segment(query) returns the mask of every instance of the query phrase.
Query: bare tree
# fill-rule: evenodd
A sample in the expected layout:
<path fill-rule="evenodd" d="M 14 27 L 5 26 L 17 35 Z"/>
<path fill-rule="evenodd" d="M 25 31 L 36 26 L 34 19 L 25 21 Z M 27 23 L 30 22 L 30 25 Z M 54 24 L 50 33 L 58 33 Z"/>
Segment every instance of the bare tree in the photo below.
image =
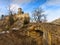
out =
<path fill-rule="evenodd" d="M 42 8 L 38 8 L 34 10 L 32 16 L 33 16 L 33 20 L 36 22 L 46 22 L 46 15 L 42 13 L 44 12 Z"/>

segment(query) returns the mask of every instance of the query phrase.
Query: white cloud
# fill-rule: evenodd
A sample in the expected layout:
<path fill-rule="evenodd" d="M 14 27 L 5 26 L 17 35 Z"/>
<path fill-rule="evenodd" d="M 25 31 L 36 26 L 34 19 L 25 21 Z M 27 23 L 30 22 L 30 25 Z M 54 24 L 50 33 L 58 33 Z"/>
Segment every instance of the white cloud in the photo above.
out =
<path fill-rule="evenodd" d="M 54 6 L 59 5 L 60 5 L 60 0 L 47 0 L 46 4 L 49 5 L 56 5 Z"/>
<path fill-rule="evenodd" d="M 48 22 L 50 22 L 58 18 L 60 18 L 60 9 L 56 10 L 52 10 L 48 9 L 50 10 L 46 10 L 46 12 L 45 12 L 47 15 Z"/>
<path fill-rule="evenodd" d="M 43 4 L 43 5 L 41 5 L 42 8 L 46 10 L 45 14 L 47 14 L 47 20 L 48 20 L 48 22 L 50 22 L 58 18 L 60 18 L 60 8 L 59 7 L 60 7 L 60 0 L 47 0 L 46 3 Z M 50 6 L 53 6 L 53 7 Z M 53 8 L 54 7 L 54 8 Z M 57 8 L 58 7 L 58 8 Z M 55 9 L 54 9 L 55 8 Z"/>
<path fill-rule="evenodd" d="M 41 4 L 42 8 L 46 8 L 46 6 L 60 6 L 60 0 L 47 0 L 42 6 Z"/>
<path fill-rule="evenodd" d="M 31 2 L 36 0 L 12 0 L 13 3 L 22 4 L 26 4 L 30 2 Z"/>
<path fill-rule="evenodd" d="M 11 5 L 7 7 L 7 9 L 8 11 L 10 7 L 10 10 L 14 13 L 16 13 L 18 11 L 19 5 L 15 4 L 11 4 Z"/>
<path fill-rule="evenodd" d="M 11 10 L 13 11 L 17 11 L 17 10 L 19 7 L 20 6 L 16 4 L 12 4 L 10 7 Z"/>
<path fill-rule="evenodd" d="M 16 12 L 19 7 L 22 8 L 24 8 L 27 4 L 31 2 L 35 1 L 37 0 L 10 0 L 12 1 L 11 4 L 11 9 L 10 7 L 11 10 Z"/>

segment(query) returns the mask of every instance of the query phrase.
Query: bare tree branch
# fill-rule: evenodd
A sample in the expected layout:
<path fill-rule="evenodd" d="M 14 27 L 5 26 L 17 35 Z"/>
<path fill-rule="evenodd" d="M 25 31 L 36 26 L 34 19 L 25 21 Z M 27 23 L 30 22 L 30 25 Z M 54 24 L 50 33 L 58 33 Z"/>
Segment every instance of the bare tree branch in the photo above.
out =
<path fill-rule="evenodd" d="M 42 8 L 38 8 L 34 10 L 32 15 L 34 19 L 35 22 L 46 22 L 46 15 L 42 13 L 44 12 Z M 43 17 L 43 21 L 42 19 Z"/>

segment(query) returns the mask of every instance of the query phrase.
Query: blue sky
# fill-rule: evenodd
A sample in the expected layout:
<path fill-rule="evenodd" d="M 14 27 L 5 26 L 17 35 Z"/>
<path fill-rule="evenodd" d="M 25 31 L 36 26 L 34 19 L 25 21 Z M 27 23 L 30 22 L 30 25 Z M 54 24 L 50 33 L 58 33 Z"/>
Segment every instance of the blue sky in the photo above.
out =
<path fill-rule="evenodd" d="M 24 12 L 29 13 L 30 13 L 30 17 L 32 12 L 35 8 L 42 7 L 43 9 L 44 11 L 45 9 L 45 14 L 47 15 L 47 19 L 49 22 L 54 20 L 58 18 L 60 18 L 60 0 L 0 0 L 0 15 L 4 14 L 7 15 L 8 13 L 8 8 L 10 3 L 11 10 L 15 11 L 15 13 L 20 6 L 22 8 Z"/>

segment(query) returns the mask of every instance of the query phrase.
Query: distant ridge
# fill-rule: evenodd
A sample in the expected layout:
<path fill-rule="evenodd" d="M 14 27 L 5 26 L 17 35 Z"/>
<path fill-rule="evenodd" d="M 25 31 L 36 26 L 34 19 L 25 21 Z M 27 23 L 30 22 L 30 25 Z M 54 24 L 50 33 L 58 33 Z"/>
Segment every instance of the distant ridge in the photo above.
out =
<path fill-rule="evenodd" d="M 52 22 L 52 23 L 60 25 L 60 18 L 57 19 L 53 21 Z"/>

